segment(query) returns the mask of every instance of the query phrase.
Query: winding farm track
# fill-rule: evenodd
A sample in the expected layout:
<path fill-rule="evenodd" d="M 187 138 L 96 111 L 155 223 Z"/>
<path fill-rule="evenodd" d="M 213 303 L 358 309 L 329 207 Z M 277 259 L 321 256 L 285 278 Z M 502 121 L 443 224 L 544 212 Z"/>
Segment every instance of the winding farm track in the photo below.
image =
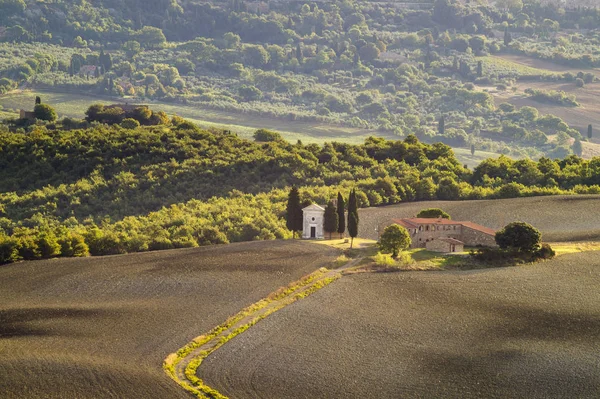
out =
<path fill-rule="evenodd" d="M 274 293 L 267 298 L 275 297 L 267 302 L 262 300 L 240 312 L 237 319 L 233 317 L 236 322 L 224 324 L 223 328 L 214 333 L 198 337 L 177 353 L 188 352 L 182 355 L 172 354 L 165 359 L 165 365 L 172 365 L 172 367 L 165 367 L 168 375 L 183 388 L 199 397 L 214 398 L 224 397 L 219 393 L 206 386 L 196 375 L 196 371 L 204 358 L 211 354 L 237 335 L 273 313 L 316 291 L 341 277 L 343 272 L 356 266 L 362 258 L 357 258 L 350 261 L 341 267 L 332 270 L 322 269 L 312 274 L 309 280 L 300 280 L 290 285 L 291 289 L 282 294 Z M 186 351 L 186 347 L 194 349 Z"/>

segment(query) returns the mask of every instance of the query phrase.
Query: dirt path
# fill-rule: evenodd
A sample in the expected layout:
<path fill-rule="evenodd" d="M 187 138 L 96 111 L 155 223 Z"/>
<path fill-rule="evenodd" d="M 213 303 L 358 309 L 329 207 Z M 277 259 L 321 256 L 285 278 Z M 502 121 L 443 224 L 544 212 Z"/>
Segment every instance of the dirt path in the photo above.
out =
<path fill-rule="evenodd" d="M 222 325 L 205 335 L 199 336 L 176 353 L 170 355 L 165 359 L 164 368 L 168 375 L 184 389 L 200 398 L 214 398 L 218 399 L 226 397 L 215 390 L 205 385 L 203 381 L 196 376 L 196 371 L 204 359 L 230 340 L 269 315 L 289 305 L 297 300 L 305 297 L 322 288 L 341 277 L 343 272 L 356 266 L 363 258 L 359 257 L 348 262 L 341 267 L 332 270 L 322 269 L 297 282 L 290 284 L 289 288 L 281 292 L 275 292 L 268 297 L 243 310 Z"/>

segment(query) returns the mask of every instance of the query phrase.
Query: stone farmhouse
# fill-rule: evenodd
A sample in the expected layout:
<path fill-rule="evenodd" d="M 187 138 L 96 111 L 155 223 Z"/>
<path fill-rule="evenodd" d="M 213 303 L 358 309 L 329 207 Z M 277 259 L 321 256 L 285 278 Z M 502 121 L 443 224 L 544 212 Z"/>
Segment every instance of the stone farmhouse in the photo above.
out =
<path fill-rule="evenodd" d="M 324 219 L 325 209 L 317 204 L 312 204 L 302 209 L 303 213 L 303 228 L 302 239 L 324 239 Z"/>
<path fill-rule="evenodd" d="M 462 252 L 465 246 L 479 246 L 496 247 L 495 230 L 467 221 L 456 221 L 440 218 L 405 218 L 403 219 L 393 219 L 393 223 L 397 224 L 407 229 L 412 239 L 412 248 L 424 248 L 438 252 Z"/>

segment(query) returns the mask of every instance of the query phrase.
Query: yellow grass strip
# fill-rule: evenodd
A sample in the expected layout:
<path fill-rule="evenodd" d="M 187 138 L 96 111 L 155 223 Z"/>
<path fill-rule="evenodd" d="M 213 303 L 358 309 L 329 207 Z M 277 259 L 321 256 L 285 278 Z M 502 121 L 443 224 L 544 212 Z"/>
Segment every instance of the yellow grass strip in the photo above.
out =
<path fill-rule="evenodd" d="M 290 304 L 315 292 L 341 277 L 341 273 L 322 268 L 272 293 L 267 297 L 244 309 L 207 333 L 197 337 L 176 352 L 169 354 L 163 363 L 163 369 L 182 388 L 200 398 L 227 399 L 222 394 L 205 384 L 196 374 L 198 368 L 204 359 L 234 337 L 240 334 L 264 318 Z M 178 364 L 187 362 L 182 374 Z"/>

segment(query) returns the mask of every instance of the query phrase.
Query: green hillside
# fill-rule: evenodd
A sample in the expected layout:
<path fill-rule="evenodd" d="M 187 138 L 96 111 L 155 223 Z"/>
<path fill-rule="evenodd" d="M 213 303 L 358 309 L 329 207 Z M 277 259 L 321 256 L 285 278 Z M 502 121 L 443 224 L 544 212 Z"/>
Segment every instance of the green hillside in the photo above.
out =
<path fill-rule="evenodd" d="M 564 107 L 578 105 L 576 89 L 598 82 L 593 69 L 600 65 L 595 49 L 600 39 L 595 29 L 600 21 L 599 10 L 577 8 L 562 10 L 534 2 L 467 4 L 446 0 L 405 3 L 347 0 L 318 3 L 288 2 L 259 3 L 242 0 L 227 0 L 202 3 L 175 0 L 127 1 L 105 0 L 93 2 L 13 0 L 3 0 L 0 36 L 0 94 L 19 89 L 45 90 L 51 93 L 85 94 L 102 97 L 103 101 L 162 102 L 177 110 L 182 104 L 202 110 L 207 115 L 187 115 L 205 126 L 212 124 L 271 128 L 288 133 L 287 137 L 315 141 L 342 140 L 357 143 L 369 135 L 403 138 L 412 133 L 425 142 L 442 142 L 460 149 L 504 154 L 515 158 L 548 156 L 559 159 L 574 153 L 581 155 L 581 145 L 572 142 L 587 139 L 559 117 L 538 112 L 535 105 L 518 108 L 500 102 L 523 82 L 559 82 L 575 90 L 575 94 L 537 89 L 531 99 L 542 98 Z M 545 61 L 553 68 L 516 68 L 499 56 L 517 54 Z M 547 139 L 558 134 L 561 140 Z M 4 107 L 16 108 L 15 102 Z"/>

